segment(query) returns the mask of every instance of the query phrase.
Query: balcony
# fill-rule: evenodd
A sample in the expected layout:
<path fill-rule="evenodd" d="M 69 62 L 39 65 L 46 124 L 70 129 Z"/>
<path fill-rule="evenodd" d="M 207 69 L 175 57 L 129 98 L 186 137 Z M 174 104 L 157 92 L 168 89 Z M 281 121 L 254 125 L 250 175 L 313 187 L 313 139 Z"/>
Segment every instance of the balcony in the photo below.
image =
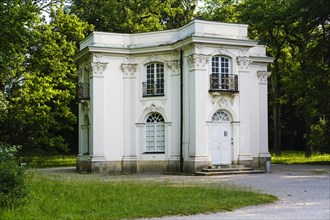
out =
<path fill-rule="evenodd" d="M 237 93 L 238 91 L 238 75 L 232 74 L 211 74 L 210 77 L 210 88 L 209 92 L 213 94 L 218 94 L 221 92 L 233 93 Z"/>
<path fill-rule="evenodd" d="M 157 80 L 155 81 L 153 80 L 145 82 L 142 83 L 143 89 L 143 97 L 158 96 L 164 96 L 164 80 Z"/>
<path fill-rule="evenodd" d="M 89 88 L 89 83 L 80 83 L 77 87 L 77 93 L 78 101 L 80 102 L 85 100 L 89 100 L 90 99 Z"/>

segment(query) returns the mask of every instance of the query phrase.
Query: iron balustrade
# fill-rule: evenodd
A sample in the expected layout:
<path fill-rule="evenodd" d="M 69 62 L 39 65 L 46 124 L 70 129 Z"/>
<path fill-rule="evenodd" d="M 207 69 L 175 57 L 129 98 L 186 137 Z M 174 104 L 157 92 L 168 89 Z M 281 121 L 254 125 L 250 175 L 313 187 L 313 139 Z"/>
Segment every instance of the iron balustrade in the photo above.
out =
<path fill-rule="evenodd" d="M 77 92 L 78 100 L 80 101 L 85 100 L 89 100 L 90 98 L 89 87 L 89 83 L 80 83 L 77 88 Z"/>
<path fill-rule="evenodd" d="M 143 87 L 143 95 L 144 97 L 151 96 L 164 96 L 164 80 L 159 80 L 153 81 L 155 80 L 149 80 L 151 81 L 144 82 L 142 83 Z"/>
<path fill-rule="evenodd" d="M 209 92 L 238 92 L 238 75 L 232 74 L 211 74 L 210 77 L 210 88 Z"/>

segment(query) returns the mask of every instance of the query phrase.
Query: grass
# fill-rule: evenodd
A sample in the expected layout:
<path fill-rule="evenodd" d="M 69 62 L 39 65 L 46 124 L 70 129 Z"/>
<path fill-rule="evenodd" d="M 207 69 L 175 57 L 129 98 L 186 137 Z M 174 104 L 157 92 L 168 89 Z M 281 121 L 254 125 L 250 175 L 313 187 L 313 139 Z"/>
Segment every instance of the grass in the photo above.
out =
<path fill-rule="evenodd" d="M 54 167 L 58 167 L 75 166 L 76 164 L 76 156 L 72 155 L 60 155 L 58 156 L 23 156 L 21 159 L 22 163 L 26 163 L 27 167 L 38 168 Z"/>
<path fill-rule="evenodd" d="M 187 215 L 212 212 L 229 211 L 242 207 L 273 202 L 277 200 L 274 196 L 254 192 L 246 189 L 234 188 L 226 186 L 218 186 L 207 184 L 205 186 L 199 185 L 149 181 L 116 180 L 116 177 L 103 177 L 100 175 L 88 175 L 70 174 L 72 175 L 42 173 L 41 171 L 36 171 L 29 181 L 28 186 L 30 192 L 29 196 L 24 205 L 15 209 L 7 210 L 0 210 L 0 219 L 79 219 L 123 219 L 160 217 L 170 215 Z"/>
<path fill-rule="evenodd" d="M 330 165 L 330 154 L 326 154 L 314 153 L 313 152 L 312 157 L 308 158 L 305 157 L 305 152 L 301 151 L 282 151 L 282 155 L 281 156 L 277 156 L 274 154 L 272 154 L 272 163 L 279 164 L 315 164 L 326 165 Z"/>

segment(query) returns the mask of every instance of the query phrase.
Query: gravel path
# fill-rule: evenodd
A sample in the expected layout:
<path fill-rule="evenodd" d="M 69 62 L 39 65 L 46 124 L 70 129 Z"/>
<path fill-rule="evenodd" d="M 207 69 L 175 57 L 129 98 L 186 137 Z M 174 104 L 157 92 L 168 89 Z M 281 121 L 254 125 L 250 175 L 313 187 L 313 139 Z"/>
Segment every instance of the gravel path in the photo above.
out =
<path fill-rule="evenodd" d="M 161 218 L 153 218 L 153 220 L 164 219 L 177 220 L 198 219 L 277 219 L 296 220 L 305 219 L 330 220 L 330 166 L 312 165 L 272 165 L 272 173 L 262 174 L 239 175 L 217 176 L 208 177 L 202 176 L 188 176 L 174 175 L 152 174 L 117 175 L 115 176 L 89 175 L 84 177 L 78 174 L 74 174 L 74 168 L 44 169 L 45 172 L 66 173 L 77 175 L 81 178 L 100 178 L 111 181 L 155 181 L 171 183 L 188 184 L 215 184 L 222 185 L 224 184 L 251 188 L 257 191 L 275 195 L 279 198 L 278 202 L 272 204 L 246 207 L 230 212 L 225 212 L 195 215 L 191 216 L 169 216 Z"/>
<path fill-rule="evenodd" d="M 191 216 L 175 216 L 160 218 L 159 219 L 207 219 L 283 219 L 289 220 L 300 219 L 315 219 L 319 220 L 323 219 L 330 220 L 330 166 L 286 165 L 273 165 L 272 169 L 272 173 L 253 175 L 226 176 L 210 177 L 217 182 L 225 182 L 229 184 L 246 187 L 250 187 L 259 191 L 275 195 L 279 198 L 278 202 L 272 204 L 248 207 L 243 208 L 230 212 L 214 213 L 205 215 L 203 214 Z"/>

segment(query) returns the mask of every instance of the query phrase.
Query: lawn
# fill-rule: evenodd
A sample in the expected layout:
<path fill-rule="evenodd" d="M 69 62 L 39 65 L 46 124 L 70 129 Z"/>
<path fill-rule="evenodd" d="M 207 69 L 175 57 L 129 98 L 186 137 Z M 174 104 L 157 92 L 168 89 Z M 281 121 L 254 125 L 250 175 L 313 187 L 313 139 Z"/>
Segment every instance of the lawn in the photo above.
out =
<path fill-rule="evenodd" d="M 312 157 L 308 158 L 305 157 L 305 152 L 301 151 L 282 151 L 282 155 L 280 156 L 276 156 L 273 152 L 272 157 L 272 163 L 279 164 L 311 164 L 330 165 L 330 154 L 326 154 L 316 153 L 318 152 L 313 153 Z"/>
<path fill-rule="evenodd" d="M 127 178 L 124 180 L 118 180 L 119 176 L 110 176 L 79 174 L 53 174 L 40 171 L 34 171 L 28 182 L 28 188 L 30 192 L 25 204 L 15 209 L 7 210 L 0 210 L 0 219 L 101 219 L 121 219 L 144 218 L 157 217 L 171 215 L 188 215 L 202 213 L 228 211 L 242 207 L 247 206 L 269 203 L 276 201 L 276 197 L 268 195 L 257 193 L 250 190 L 209 184 L 201 185 L 182 183 L 160 182 L 156 180 L 138 181 Z"/>
<path fill-rule="evenodd" d="M 37 168 L 56 167 L 64 167 L 75 166 L 76 164 L 76 158 L 78 158 L 74 155 L 59 155 L 57 156 L 25 156 L 21 157 L 21 162 L 26 164 L 27 167 L 32 168 Z"/>

